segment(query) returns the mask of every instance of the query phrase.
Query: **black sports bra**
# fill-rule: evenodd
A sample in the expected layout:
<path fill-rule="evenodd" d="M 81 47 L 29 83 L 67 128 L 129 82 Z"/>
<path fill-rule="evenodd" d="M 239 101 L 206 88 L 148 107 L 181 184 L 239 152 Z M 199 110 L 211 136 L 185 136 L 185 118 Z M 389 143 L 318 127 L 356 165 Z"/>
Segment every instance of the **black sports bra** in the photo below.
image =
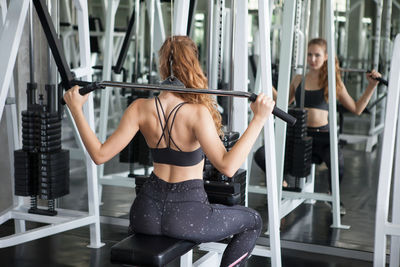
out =
<path fill-rule="evenodd" d="M 304 107 L 309 108 L 313 108 L 325 110 L 329 111 L 329 106 L 327 102 L 325 101 L 324 92 L 324 88 L 322 88 L 318 90 L 305 90 L 304 105 Z M 295 92 L 296 107 L 300 107 L 301 89 L 301 83 L 300 83 Z"/>
<path fill-rule="evenodd" d="M 166 116 L 163 108 L 161 102 L 157 96 L 155 98 L 155 102 L 157 113 L 160 123 L 163 132 L 155 148 L 150 148 L 151 154 L 152 152 L 153 162 L 157 163 L 173 165 L 180 166 L 192 166 L 197 164 L 204 159 L 204 153 L 201 147 L 193 151 L 189 152 L 182 151 L 176 144 L 172 138 L 171 135 L 172 128 L 175 120 L 176 114 L 178 111 L 186 102 L 182 102 L 175 106 L 167 117 Z M 163 137 L 167 145 L 167 147 L 163 148 L 158 148 L 158 147 Z M 165 125 L 163 126 L 159 110 L 159 105 L 164 118 Z M 173 112 L 174 114 L 170 128 L 168 128 L 168 122 Z M 179 150 L 175 150 L 170 147 L 171 140 Z M 165 133 L 167 129 L 169 138 L 167 139 Z"/>

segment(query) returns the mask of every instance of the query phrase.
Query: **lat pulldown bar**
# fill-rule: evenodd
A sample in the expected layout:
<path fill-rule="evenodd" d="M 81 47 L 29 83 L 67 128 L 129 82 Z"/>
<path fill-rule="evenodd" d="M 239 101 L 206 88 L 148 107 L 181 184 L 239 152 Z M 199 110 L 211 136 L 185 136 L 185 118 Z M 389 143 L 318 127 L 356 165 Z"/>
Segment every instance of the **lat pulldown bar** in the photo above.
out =
<path fill-rule="evenodd" d="M 74 75 L 71 71 L 67 63 L 62 49 L 61 43 L 57 35 L 49 14 L 44 0 L 34 0 L 33 2 L 46 37 L 54 58 L 62 80 L 61 84 L 65 89 L 69 89 L 74 85 L 84 86 L 80 90 L 80 94 L 83 95 L 97 89 L 103 89 L 106 87 L 115 87 L 137 89 L 165 91 L 184 93 L 200 93 L 224 96 L 245 97 L 254 102 L 258 95 L 252 93 L 236 91 L 210 90 L 206 89 L 201 89 L 185 88 L 182 83 L 176 84 L 176 81 L 167 80 L 160 85 L 150 85 L 126 83 L 107 81 L 96 83 L 75 80 Z M 274 106 L 273 114 L 293 126 L 297 120 L 294 117 Z M 61 98 L 61 103 L 65 104 L 64 100 Z M 175 86 L 170 84 L 175 82 Z"/>
<path fill-rule="evenodd" d="M 206 94 L 221 96 L 229 96 L 247 98 L 253 102 L 257 99 L 257 95 L 249 92 L 221 90 L 203 89 L 185 88 L 181 82 L 175 78 L 169 77 L 159 85 L 153 84 L 152 85 L 146 84 L 139 84 L 120 82 L 106 81 L 89 83 L 78 91 L 82 95 L 86 94 L 97 89 L 103 89 L 106 87 L 115 87 L 132 89 L 143 90 L 170 91 L 170 92 L 183 93 Z M 287 113 L 280 109 L 275 106 L 272 112 L 273 114 L 286 122 L 292 127 L 296 122 L 296 118 Z M 66 104 L 62 98 L 61 103 Z"/>

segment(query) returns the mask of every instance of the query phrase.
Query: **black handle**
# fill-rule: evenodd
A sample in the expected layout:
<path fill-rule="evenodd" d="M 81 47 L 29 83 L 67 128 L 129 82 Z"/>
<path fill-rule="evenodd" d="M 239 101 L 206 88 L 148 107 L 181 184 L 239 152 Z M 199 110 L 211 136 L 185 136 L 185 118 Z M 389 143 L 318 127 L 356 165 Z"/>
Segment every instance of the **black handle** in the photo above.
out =
<path fill-rule="evenodd" d="M 376 77 L 378 78 L 372 78 L 378 81 L 386 86 L 388 86 L 388 81 L 380 77 Z M 365 72 L 369 73 L 372 71 L 368 70 Z"/>
<path fill-rule="evenodd" d="M 287 123 L 289 124 L 287 125 L 293 126 L 296 122 L 297 119 L 291 115 L 287 113 L 275 106 L 272 112 L 272 114 L 278 117 Z M 253 102 L 257 99 L 257 95 L 253 93 L 249 98 L 250 101 Z"/>
<path fill-rule="evenodd" d="M 376 78 L 373 78 L 376 80 L 387 86 L 388 86 L 388 81 L 380 77 Z"/>
<path fill-rule="evenodd" d="M 89 93 L 97 89 L 104 89 L 105 87 L 101 85 L 101 84 L 97 82 L 92 82 L 94 83 L 89 83 L 84 86 L 81 88 L 79 90 L 80 95 L 84 95 Z M 67 103 L 65 101 L 62 97 L 61 102 L 61 104 L 64 105 Z"/>

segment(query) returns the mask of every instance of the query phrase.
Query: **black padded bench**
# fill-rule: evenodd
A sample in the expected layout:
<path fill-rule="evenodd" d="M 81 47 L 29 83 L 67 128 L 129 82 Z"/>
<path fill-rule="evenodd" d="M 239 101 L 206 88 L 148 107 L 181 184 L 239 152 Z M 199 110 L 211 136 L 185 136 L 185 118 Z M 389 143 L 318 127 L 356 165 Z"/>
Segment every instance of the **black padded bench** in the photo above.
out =
<path fill-rule="evenodd" d="M 139 266 L 155 266 L 159 267 L 164 266 L 179 257 L 190 251 L 193 247 L 197 245 L 196 243 L 184 240 L 176 239 L 164 236 L 157 236 L 138 234 L 134 234 L 113 245 L 111 249 L 111 263 Z"/>

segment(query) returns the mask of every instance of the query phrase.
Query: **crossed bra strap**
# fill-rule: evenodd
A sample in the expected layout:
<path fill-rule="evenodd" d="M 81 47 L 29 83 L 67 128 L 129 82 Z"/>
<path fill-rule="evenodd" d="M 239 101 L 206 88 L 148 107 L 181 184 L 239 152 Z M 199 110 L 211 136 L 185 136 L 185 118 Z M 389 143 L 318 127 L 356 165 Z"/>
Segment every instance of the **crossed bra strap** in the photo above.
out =
<path fill-rule="evenodd" d="M 172 138 L 171 135 L 172 128 L 175 120 L 176 114 L 178 111 L 186 102 L 182 102 L 175 106 L 167 117 L 166 116 L 164 110 L 158 97 L 156 97 L 155 100 L 157 112 L 161 127 L 163 132 L 157 144 L 156 148 L 150 148 L 153 158 L 153 162 L 158 163 L 174 165 L 179 166 L 192 166 L 197 164 L 204 159 L 204 155 L 203 151 L 201 147 L 193 151 L 187 152 L 181 150 L 176 144 Z M 167 145 L 167 147 L 163 148 L 158 148 L 158 147 L 163 137 Z M 165 122 L 165 126 L 163 124 L 159 110 L 159 105 L 162 112 Z M 174 112 L 174 116 L 172 118 L 171 126 L 172 127 L 168 128 L 168 122 Z M 171 142 L 176 146 L 178 150 L 176 150 L 171 148 Z M 166 134 L 166 130 L 169 136 L 167 140 Z"/>
<path fill-rule="evenodd" d="M 155 101 L 157 113 L 162 130 L 162 134 L 159 139 L 156 146 L 157 149 L 163 137 L 169 149 L 170 148 L 171 140 L 175 146 L 180 150 L 178 151 L 182 151 L 176 144 L 172 138 L 171 135 L 172 128 L 176 117 L 177 112 L 183 105 L 187 103 L 188 102 L 183 102 L 176 105 L 169 114 L 167 118 L 166 116 L 163 107 L 159 98 L 156 95 L 155 100 Z M 159 110 L 159 106 L 160 106 L 164 119 L 165 123 L 164 127 L 163 125 Z M 173 113 L 174 113 L 172 120 L 171 126 L 172 127 L 168 128 L 168 122 L 170 118 Z M 166 138 L 165 134 L 165 130 L 169 131 L 168 132 L 168 141 Z"/>

